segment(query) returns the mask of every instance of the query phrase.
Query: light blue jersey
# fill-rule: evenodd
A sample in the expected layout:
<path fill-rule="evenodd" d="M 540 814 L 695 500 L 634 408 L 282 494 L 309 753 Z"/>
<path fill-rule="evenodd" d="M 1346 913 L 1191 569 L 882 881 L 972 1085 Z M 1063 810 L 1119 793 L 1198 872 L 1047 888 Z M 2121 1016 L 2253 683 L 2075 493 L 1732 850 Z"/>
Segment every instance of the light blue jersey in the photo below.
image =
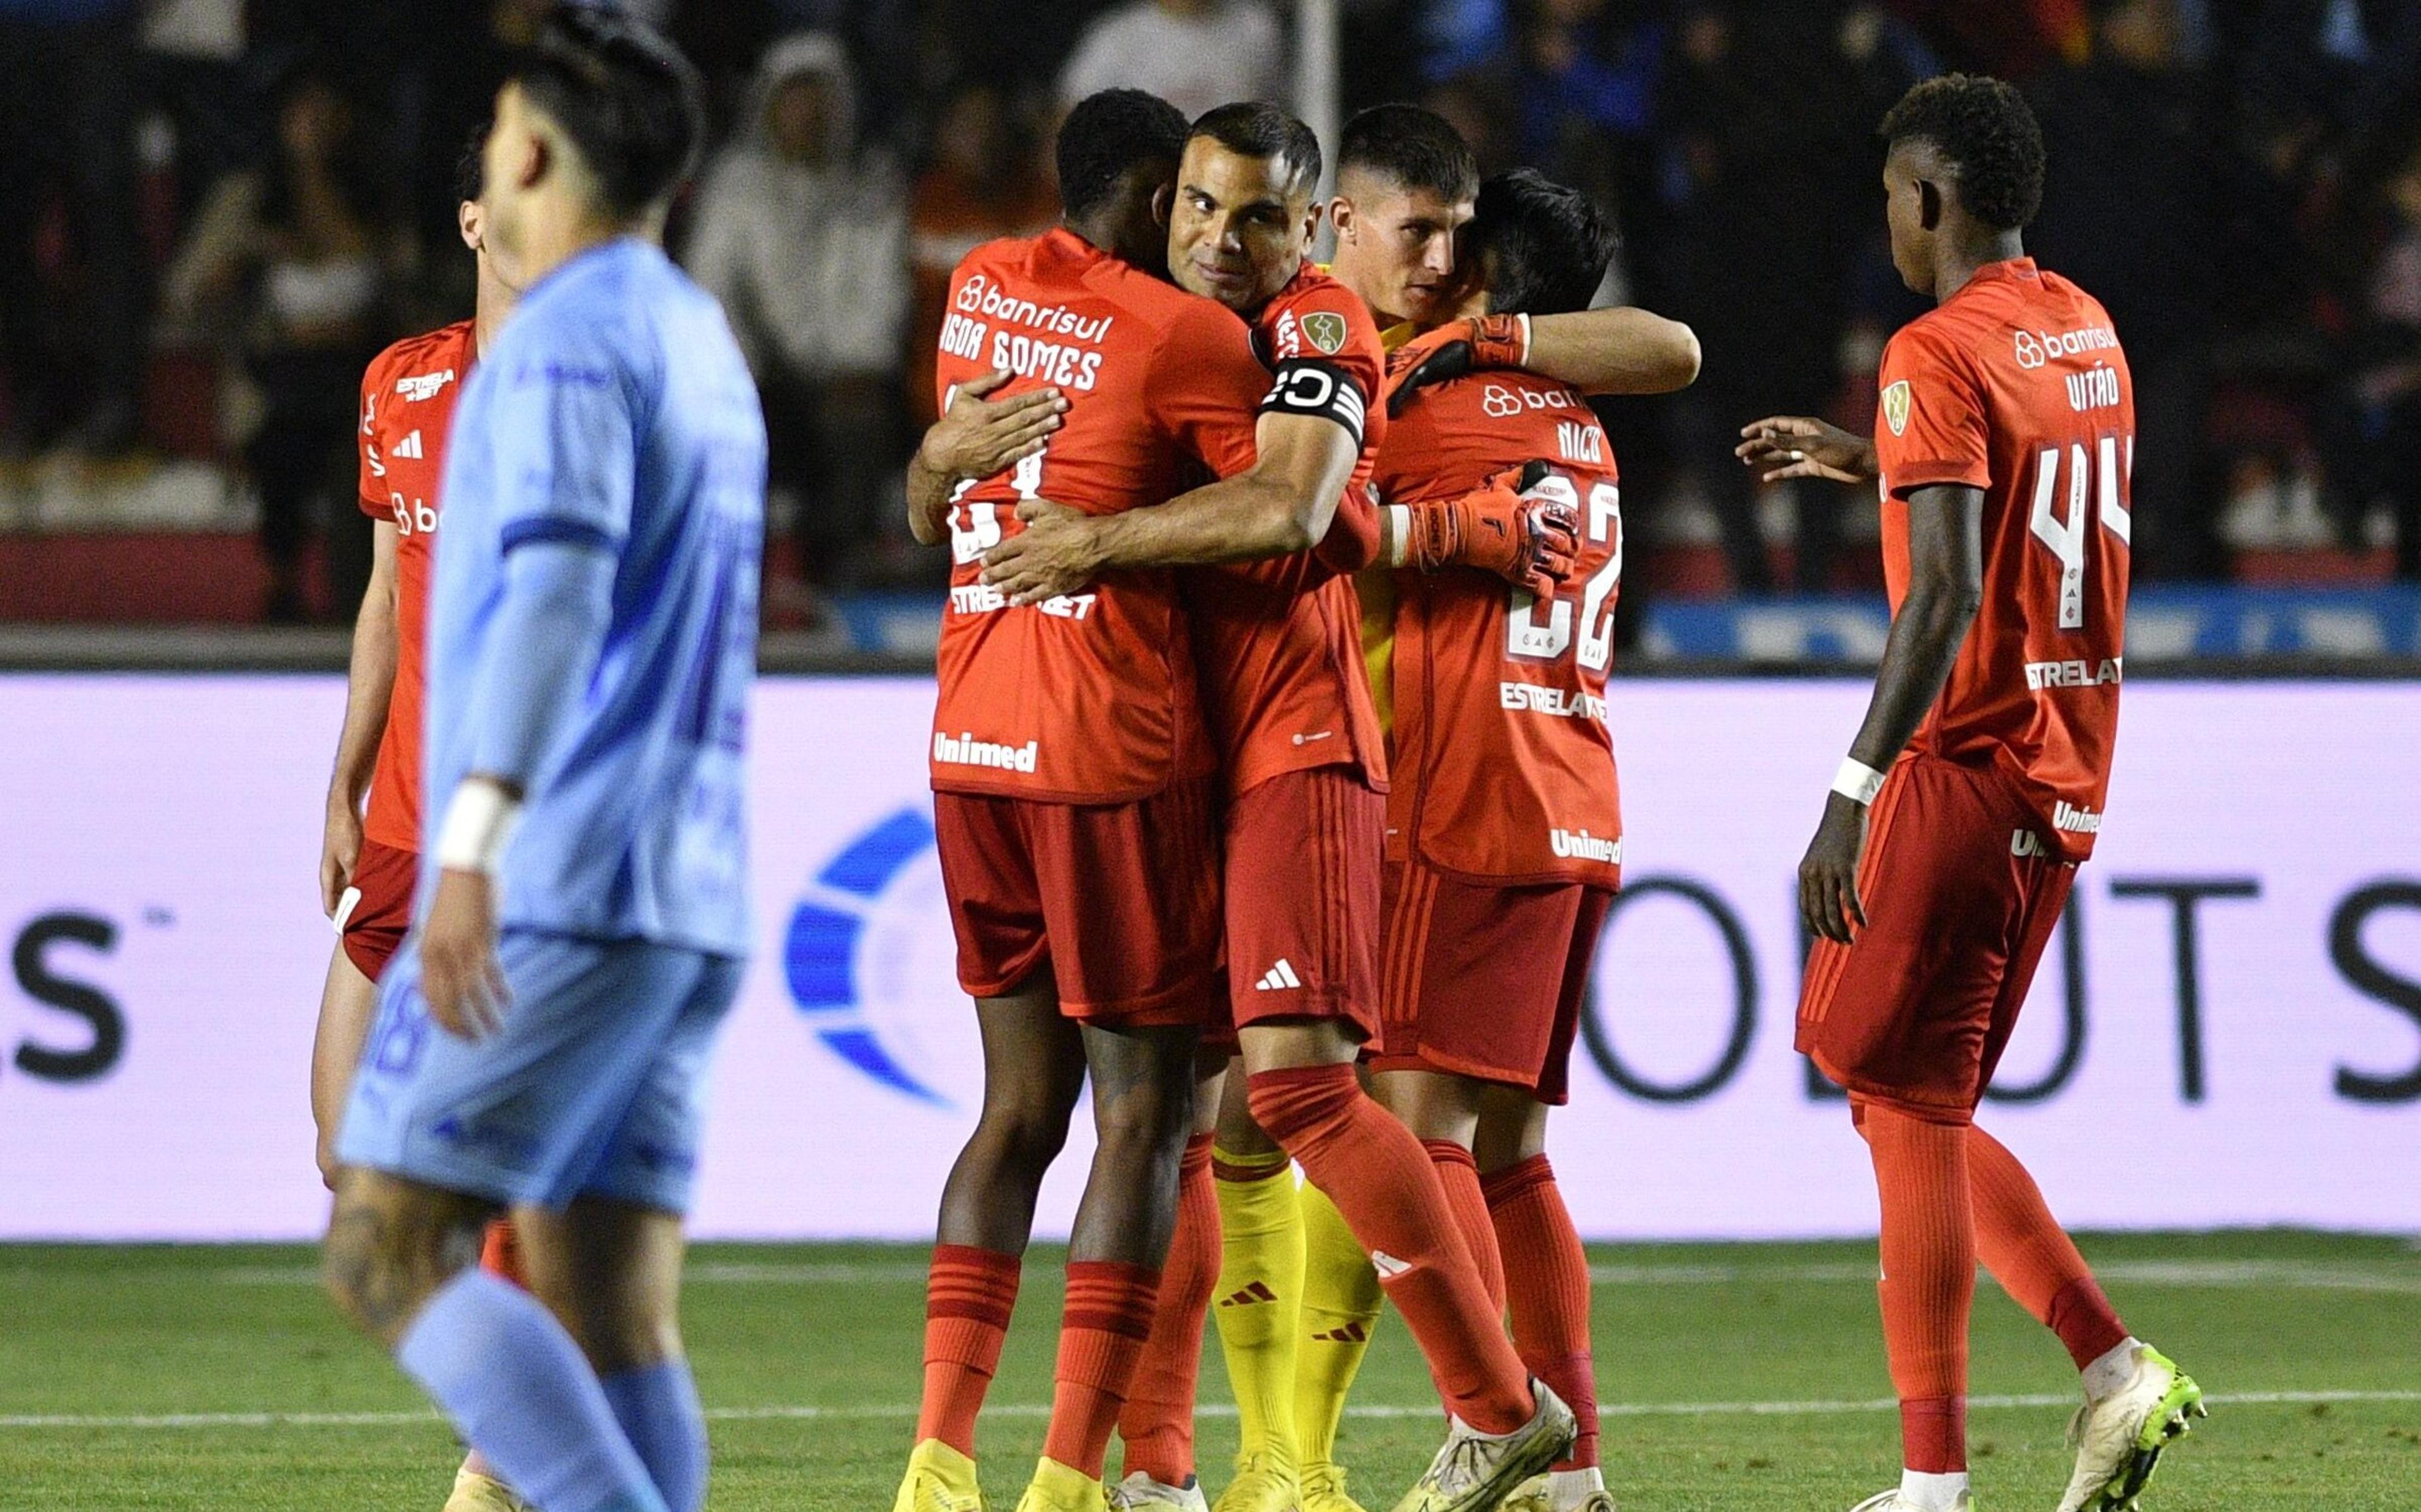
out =
<path fill-rule="evenodd" d="M 354 1079 L 337 1149 L 341 1160 L 497 1201 L 558 1207 L 585 1192 L 676 1213 L 688 1206 L 702 1122 L 703 1072 L 717 1027 L 735 998 L 749 936 L 743 747 L 754 662 L 765 445 L 758 397 L 720 309 L 651 244 L 620 240 L 571 258 L 532 288 L 465 385 L 449 444 L 428 652 L 427 824 L 420 904 L 431 899 L 439 818 L 460 779 L 478 771 L 523 788 L 523 822 L 501 860 L 498 957 L 508 996 L 497 1033 L 474 1042 L 441 1032 L 428 1012 L 415 930 L 380 980 L 380 1009 Z"/>
<path fill-rule="evenodd" d="M 501 864 L 500 925 L 598 940 L 635 940 L 739 957 L 750 944 L 744 745 L 754 664 L 766 445 L 757 391 L 719 306 L 653 245 L 626 238 L 583 252 L 533 287 L 467 382 L 455 420 L 443 483 L 445 522 L 432 585 L 427 696 L 424 908 L 430 896 L 437 829 L 456 784 L 475 770 L 523 784 L 523 822 Z M 557 583 L 529 564 L 583 560 L 560 549 L 597 553 L 612 567 L 584 600 L 550 603 Z"/>

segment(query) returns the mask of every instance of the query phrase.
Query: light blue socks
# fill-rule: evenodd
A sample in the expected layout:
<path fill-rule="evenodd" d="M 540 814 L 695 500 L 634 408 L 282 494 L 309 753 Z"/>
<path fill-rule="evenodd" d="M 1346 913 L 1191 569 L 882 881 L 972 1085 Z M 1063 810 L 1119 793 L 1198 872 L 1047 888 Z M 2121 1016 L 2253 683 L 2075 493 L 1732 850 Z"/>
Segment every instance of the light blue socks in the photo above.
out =
<path fill-rule="evenodd" d="M 678 1359 L 601 1378 L 603 1393 L 629 1441 L 650 1473 L 670 1512 L 698 1512 L 705 1501 L 709 1476 L 709 1446 L 704 1414 L 687 1362 Z"/>
<path fill-rule="evenodd" d="M 597 1377 L 571 1336 L 538 1301 L 509 1284 L 470 1267 L 436 1291 L 396 1349 L 399 1366 L 422 1386 L 520 1496 L 549 1512 L 695 1512 L 698 1501 L 669 1504 Z M 702 1500 L 706 1457 L 700 1422 L 694 1449 L 672 1455 Z M 678 1416 L 656 1404 L 666 1388 L 645 1390 L 647 1420 Z M 687 1369 L 673 1364 L 617 1379 L 677 1370 L 685 1386 Z M 673 1433 L 651 1426 L 643 1443 Z M 683 1395 L 692 1420 L 697 1412 L 694 1392 Z"/>

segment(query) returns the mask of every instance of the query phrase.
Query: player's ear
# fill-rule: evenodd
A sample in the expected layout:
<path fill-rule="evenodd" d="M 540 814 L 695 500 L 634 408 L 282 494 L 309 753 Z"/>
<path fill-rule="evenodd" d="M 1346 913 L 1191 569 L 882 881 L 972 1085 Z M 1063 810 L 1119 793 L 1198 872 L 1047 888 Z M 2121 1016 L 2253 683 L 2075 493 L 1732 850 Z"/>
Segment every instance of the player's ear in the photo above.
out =
<path fill-rule="evenodd" d="M 1330 201 L 1327 210 L 1329 220 L 1339 242 L 1355 240 L 1353 210 L 1351 200 L 1339 195 Z"/>
<path fill-rule="evenodd" d="M 483 251 L 484 210 L 476 200 L 464 200 L 458 205 L 458 229 L 463 242 L 470 251 L 476 253 Z"/>
<path fill-rule="evenodd" d="M 1303 246 L 1307 250 L 1313 245 L 1317 239 L 1324 210 L 1323 206 L 1315 199 L 1306 209 L 1303 227 Z"/>
<path fill-rule="evenodd" d="M 1155 190 L 1150 202 L 1151 213 L 1155 225 L 1164 232 L 1171 224 L 1175 188 L 1173 184 L 1164 184 Z"/>
<path fill-rule="evenodd" d="M 1940 229 L 1944 205 L 1940 187 L 1931 180 L 1920 179 L 1916 184 L 1920 204 L 1920 225 L 1929 232 Z"/>

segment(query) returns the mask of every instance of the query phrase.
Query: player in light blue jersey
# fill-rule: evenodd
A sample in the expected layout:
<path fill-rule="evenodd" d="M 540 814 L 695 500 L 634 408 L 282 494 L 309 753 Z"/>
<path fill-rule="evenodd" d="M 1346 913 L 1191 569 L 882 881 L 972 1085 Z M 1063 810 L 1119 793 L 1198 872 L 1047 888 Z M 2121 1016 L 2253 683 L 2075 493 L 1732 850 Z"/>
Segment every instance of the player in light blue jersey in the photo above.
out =
<path fill-rule="evenodd" d="M 490 234 L 527 274 L 524 298 L 464 388 L 449 449 L 430 626 L 424 859 L 417 926 L 388 973 L 344 1121 L 325 1269 L 337 1303 L 421 1384 L 522 1498 L 550 1512 L 696 1512 L 706 1493 L 706 1431 L 676 1325 L 681 1228 L 697 1155 L 702 1073 L 715 1030 L 734 999 L 749 938 L 743 749 L 753 666 L 765 447 L 758 400 L 721 311 L 657 246 L 665 200 L 691 165 L 701 131 L 695 74 L 659 36 L 607 12 L 565 7 L 502 90 L 486 156 Z M 537 1300 L 473 1266 L 483 1220 L 511 1208 Z"/>

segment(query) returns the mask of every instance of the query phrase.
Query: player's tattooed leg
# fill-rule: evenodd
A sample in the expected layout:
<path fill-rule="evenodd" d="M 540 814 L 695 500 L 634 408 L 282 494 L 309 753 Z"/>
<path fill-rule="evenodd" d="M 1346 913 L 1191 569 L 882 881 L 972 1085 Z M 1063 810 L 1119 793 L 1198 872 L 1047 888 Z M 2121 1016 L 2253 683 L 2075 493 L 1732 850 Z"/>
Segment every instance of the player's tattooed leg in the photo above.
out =
<path fill-rule="evenodd" d="M 494 1208 L 484 1200 L 436 1189 L 375 1171 L 349 1167 L 339 1173 L 336 1202 L 323 1253 L 323 1281 L 335 1303 L 360 1330 L 392 1348 L 430 1296 L 453 1275 L 476 1261 L 482 1224 Z"/>

